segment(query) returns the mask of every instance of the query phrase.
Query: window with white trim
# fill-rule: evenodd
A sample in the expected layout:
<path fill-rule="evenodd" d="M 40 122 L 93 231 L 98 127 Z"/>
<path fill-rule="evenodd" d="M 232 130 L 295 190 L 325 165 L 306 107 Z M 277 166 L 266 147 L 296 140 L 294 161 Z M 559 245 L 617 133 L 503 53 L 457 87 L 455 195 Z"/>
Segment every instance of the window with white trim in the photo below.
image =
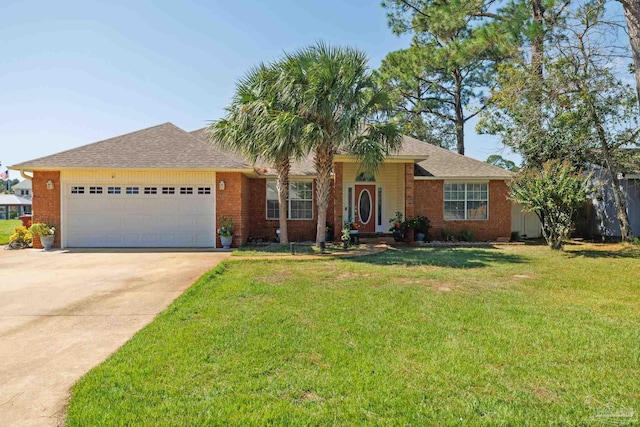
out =
<path fill-rule="evenodd" d="M 139 187 L 126 187 L 126 194 L 130 195 L 139 194 Z"/>
<path fill-rule="evenodd" d="M 175 187 L 162 187 L 162 194 L 175 194 Z"/>
<path fill-rule="evenodd" d="M 303 181 L 299 182 L 289 182 L 289 196 L 287 209 L 288 215 L 288 219 L 313 219 L 313 183 Z M 271 220 L 275 220 L 279 219 L 279 205 L 277 188 L 275 181 L 267 181 L 266 200 L 267 219 Z"/>
<path fill-rule="evenodd" d="M 444 183 L 444 220 L 488 220 L 488 183 Z"/>
<path fill-rule="evenodd" d="M 71 194 L 84 194 L 84 187 L 82 186 L 71 186 Z"/>
<path fill-rule="evenodd" d="M 107 193 L 110 194 L 121 194 L 121 187 L 113 187 L 109 186 L 111 187 L 107 187 Z"/>
<path fill-rule="evenodd" d="M 103 188 L 101 187 L 90 186 L 89 189 L 89 193 L 92 194 L 102 194 L 103 192 Z"/>

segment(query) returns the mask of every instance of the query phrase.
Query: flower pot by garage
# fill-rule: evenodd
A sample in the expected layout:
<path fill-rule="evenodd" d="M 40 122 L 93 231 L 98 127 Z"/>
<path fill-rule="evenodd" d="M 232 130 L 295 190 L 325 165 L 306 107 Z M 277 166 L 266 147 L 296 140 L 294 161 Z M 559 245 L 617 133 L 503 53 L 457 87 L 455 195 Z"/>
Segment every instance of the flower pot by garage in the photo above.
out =
<path fill-rule="evenodd" d="M 424 242 L 426 237 L 426 234 L 422 232 L 416 232 L 416 240 L 419 242 Z"/>
<path fill-rule="evenodd" d="M 220 236 L 220 239 L 224 249 L 229 249 L 232 243 L 233 237 L 234 236 Z"/>
<path fill-rule="evenodd" d="M 52 249 L 54 241 L 54 237 L 55 236 L 52 235 L 48 236 L 44 236 L 40 237 L 40 240 L 45 250 L 48 251 Z"/>

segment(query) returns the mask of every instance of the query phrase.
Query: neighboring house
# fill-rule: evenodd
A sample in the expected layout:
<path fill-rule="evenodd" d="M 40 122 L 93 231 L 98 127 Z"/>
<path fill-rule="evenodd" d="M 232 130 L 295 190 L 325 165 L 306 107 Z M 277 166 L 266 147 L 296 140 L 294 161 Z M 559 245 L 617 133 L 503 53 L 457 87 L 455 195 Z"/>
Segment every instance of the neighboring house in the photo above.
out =
<path fill-rule="evenodd" d="M 216 224 L 222 216 L 231 217 L 235 224 L 234 245 L 242 244 L 250 237 L 274 238 L 278 227 L 278 203 L 275 188 L 275 172 L 269 165 L 251 164 L 237 155 L 221 151 L 206 142 L 204 129 L 187 132 L 170 123 L 157 126 L 15 165 L 11 169 L 33 173 L 34 221 L 47 221 L 60 224 L 55 243 L 57 247 L 219 247 L 220 243 L 216 236 Z M 470 228 L 478 239 L 508 238 L 511 231 L 511 204 L 507 199 L 510 172 L 405 136 L 402 150 L 388 158 L 375 175 L 359 174 L 356 159 L 345 155 L 336 155 L 331 199 L 327 217 L 337 239 L 344 221 L 355 216 L 361 224 L 361 232 L 388 233 L 390 219 L 399 211 L 407 217 L 424 214 L 432 221 L 432 236 L 439 237 L 442 228 L 453 230 Z M 310 158 L 292 165 L 288 224 L 290 240 L 314 240 L 316 233 L 316 207 L 313 163 Z"/>
<path fill-rule="evenodd" d="M 31 214 L 31 207 L 32 203 L 31 199 L 18 196 L 14 194 L 0 194 L 0 220 L 16 219 L 21 216 Z"/>
<path fill-rule="evenodd" d="M 617 238 L 621 236 L 620 226 L 617 217 L 616 208 L 610 176 L 603 168 L 594 165 L 592 168 L 594 183 L 598 186 L 598 190 L 592 200 L 592 205 L 587 209 L 586 218 L 587 222 L 586 229 L 586 234 L 593 237 Z M 640 173 L 628 173 L 621 176 L 621 186 L 626 196 L 627 206 L 627 210 L 631 229 L 634 236 L 640 236 Z"/>
<path fill-rule="evenodd" d="M 19 196 L 24 198 L 31 199 L 32 195 L 32 184 L 30 180 L 26 179 L 25 179 L 12 187 L 12 191 L 13 190 L 15 195 Z"/>

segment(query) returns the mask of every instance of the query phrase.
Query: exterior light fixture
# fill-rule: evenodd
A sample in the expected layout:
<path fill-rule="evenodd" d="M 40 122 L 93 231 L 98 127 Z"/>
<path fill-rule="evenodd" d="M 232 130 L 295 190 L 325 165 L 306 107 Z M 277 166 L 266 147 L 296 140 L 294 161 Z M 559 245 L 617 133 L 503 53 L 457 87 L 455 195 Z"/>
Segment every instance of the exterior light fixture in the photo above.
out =
<path fill-rule="evenodd" d="M 219 183 L 219 190 L 223 191 L 224 189 L 225 191 L 226 185 L 224 179 L 223 181 L 222 179 Z"/>
<path fill-rule="evenodd" d="M 52 180 L 48 180 L 46 184 L 47 191 L 48 190 L 53 190 L 54 188 L 54 182 Z"/>

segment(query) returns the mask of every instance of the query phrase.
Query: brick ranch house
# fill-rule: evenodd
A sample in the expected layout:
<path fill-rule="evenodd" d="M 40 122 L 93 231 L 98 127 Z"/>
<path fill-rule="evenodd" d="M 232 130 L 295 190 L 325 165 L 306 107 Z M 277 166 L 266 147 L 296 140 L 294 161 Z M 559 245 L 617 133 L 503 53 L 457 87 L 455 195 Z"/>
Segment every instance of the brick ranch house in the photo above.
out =
<path fill-rule="evenodd" d="M 245 243 L 249 237 L 275 238 L 278 225 L 278 206 L 274 170 L 267 165 L 254 165 L 234 154 L 224 152 L 206 143 L 204 129 L 187 132 L 170 123 L 160 125 L 15 165 L 10 168 L 33 175 L 33 222 L 52 222 L 60 226 L 53 247 L 221 247 L 215 227 L 222 216 L 231 217 L 235 223 L 234 246 Z M 399 210 L 406 217 L 425 215 L 431 220 L 433 236 L 440 236 L 440 229 L 458 230 L 468 227 L 479 240 L 492 240 L 511 236 L 511 204 L 507 197 L 510 172 L 405 136 L 403 146 L 399 153 L 389 157 L 375 175 L 358 174 L 358 165 L 352 157 L 338 155 L 335 159 L 331 201 L 327 217 L 337 239 L 344 221 L 357 215 L 362 232 L 388 232 L 389 221 Z M 315 240 L 317 214 L 313 165 L 311 159 L 294 163 L 291 173 L 291 194 L 288 203 L 290 240 Z"/>

